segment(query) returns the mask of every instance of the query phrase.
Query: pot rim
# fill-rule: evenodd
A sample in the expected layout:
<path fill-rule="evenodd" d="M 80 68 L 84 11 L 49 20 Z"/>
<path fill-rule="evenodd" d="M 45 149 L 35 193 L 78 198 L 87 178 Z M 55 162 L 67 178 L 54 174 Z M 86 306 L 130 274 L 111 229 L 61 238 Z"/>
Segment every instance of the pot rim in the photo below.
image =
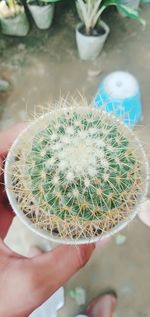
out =
<path fill-rule="evenodd" d="M 52 8 L 56 5 L 53 3 L 46 4 L 42 6 L 41 6 L 37 4 L 35 4 L 27 3 L 27 6 L 30 7 L 36 7 L 41 8 L 50 7 Z"/>
<path fill-rule="evenodd" d="M 150 172 L 149 165 L 143 146 L 136 135 L 134 133 L 129 127 L 125 126 L 123 122 L 119 119 L 114 116 L 114 115 L 107 113 L 108 116 L 113 116 L 115 121 L 121 124 L 132 136 L 138 146 L 142 154 L 144 159 L 145 169 L 145 176 L 143 193 L 141 195 L 138 203 L 128 216 L 126 220 L 122 219 L 119 224 L 118 224 L 108 232 L 104 232 L 98 237 L 91 238 L 67 239 L 69 238 L 63 239 L 56 234 L 51 236 L 49 232 L 35 226 L 35 225 L 24 213 L 19 207 L 16 200 L 14 193 L 9 190 L 11 183 L 11 177 L 9 173 L 9 167 L 14 159 L 14 155 L 11 154 L 14 153 L 15 149 L 19 143 L 23 135 L 41 120 L 46 117 L 61 110 L 59 109 L 53 110 L 41 116 L 35 121 L 34 121 L 21 132 L 15 141 L 10 148 L 6 160 L 4 170 L 4 180 L 6 192 L 10 203 L 14 212 L 27 227 L 36 234 L 50 241 L 61 244 L 79 245 L 84 244 L 95 243 L 99 241 L 110 237 L 117 233 L 127 226 L 136 216 L 140 211 L 140 206 L 143 202 L 143 201 L 147 196 L 148 191 L 149 187 Z M 96 110 L 91 108 L 91 112 Z"/>
<path fill-rule="evenodd" d="M 99 25 L 100 25 L 102 26 L 105 32 L 104 34 L 100 34 L 95 36 L 96 35 L 87 35 L 80 32 L 80 28 L 84 25 L 84 22 L 81 22 L 77 24 L 76 29 L 76 33 L 78 33 L 82 36 L 88 38 L 93 38 L 91 39 L 96 38 L 94 39 L 98 38 L 99 39 L 101 37 L 105 36 L 109 34 L 110 30 L 109 26 L 102 20 L 100 18 Z"/>

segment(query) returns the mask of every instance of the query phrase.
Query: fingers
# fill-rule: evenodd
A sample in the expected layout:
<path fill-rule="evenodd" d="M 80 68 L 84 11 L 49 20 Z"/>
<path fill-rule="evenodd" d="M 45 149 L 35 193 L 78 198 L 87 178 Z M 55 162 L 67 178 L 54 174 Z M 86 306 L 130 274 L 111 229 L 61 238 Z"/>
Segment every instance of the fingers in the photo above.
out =
<path fill-rule="evenodd" d="M 6 131 L 2 132 L 0 135 L 0 155 L 3 159 L 7 153 L 12 144 L 18 135 L 27 125 L 27 123 L 19 123 L 11 127 Z"/>
<path fill-rule="evenodd" d="M 11 127 L 9 130 L 5 131 L 0 134 L 0 182 L 0 236 L 3 240 L 4 239 L 10 226 L 14 216 L 8 203 L 6 195 L 4 188 L 3 183 L 4 182 L 2 173 L 3 171 L 3 160 L 7 153 L 10 147 L 18 135 L 27 125 L 26 123 L 20 123 Z"/>
<path fill-rule="evenodd" d="M 117 302 L 117 298 L 114 296 L 110 294 L 106 294 L 104 295 L 99 297 L 93 300 L 88 307 L 86 312 L 88 317 L 112 317 L 114 312 L 116 308 Z"/>
<path fill-rule="evenodd" d="M 4 204 L 1 204 L 0 202 L 0 236 L 3 240 L 4 239 L 6 235 L 11 224 L 14 217 L 14 215 L 11 209 L 12 208 L 7 205 L 5 208 Z"/>
<path fill-rule="evenodd" d="M 36 257 L 29 260 L 30 262 L 30 269 L 34 273 L 35 279 L 35 288 L 34 295 L 37 291 L 37 296 L 38 300 L 41 300 L 41 304 L 45 300 L 60 287 L 76 272 L 86 264 L 95 248 L 95 244 L 88 244 L 90 245 L 74 246 L 60 246 L 52 251 Z"/>
<path fill-rule="evenodd" d="M 14 215 L 11 208 L 8 203 L 5 191 L 1 183 L 0 185 L 0 236 L 3 240 L 4 239 L 12 222 Z M 0 157 L 0 168 L 2 165 L 2 160 Z M 2 181 L 0 178 L 0 182 Z"/>

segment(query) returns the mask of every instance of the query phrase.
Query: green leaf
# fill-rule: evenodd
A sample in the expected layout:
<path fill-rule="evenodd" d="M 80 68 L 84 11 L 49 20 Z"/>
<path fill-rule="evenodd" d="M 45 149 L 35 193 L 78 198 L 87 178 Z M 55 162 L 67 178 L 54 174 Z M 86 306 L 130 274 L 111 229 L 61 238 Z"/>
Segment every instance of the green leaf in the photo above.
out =
<path fill-rule="evenodd" d="M 139 12 L 138 11 L 128 7 L 128 6 L 121 4 L 119 4 L 118 7 L 128 18 L 136 20 L 138 20 L 145 28 L 146 22 L 144 19 L 140 18 Z"/>
<path fill-rule="evenodd" d="M 125 5 L 121 4 L 119 4 L 118 7 L 126 16 L 132 19 L 138 19 L 139 18 L 139 14 L 138 11 L 132 9 Z"/>
<path fill-rule="evenodd" d="M 7 2 L 10 9 L 14 9 L 15 8 L 15 4 L 14 0 L 8 0 Z"/>

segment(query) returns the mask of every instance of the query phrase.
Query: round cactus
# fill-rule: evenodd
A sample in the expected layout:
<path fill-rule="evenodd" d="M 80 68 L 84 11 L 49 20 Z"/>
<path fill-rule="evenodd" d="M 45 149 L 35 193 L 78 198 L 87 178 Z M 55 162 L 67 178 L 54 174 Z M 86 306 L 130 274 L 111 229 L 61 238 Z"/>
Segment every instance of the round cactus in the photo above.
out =
<path fill-rule="evenodd" d="M 14 160 L 9 171 L 11 176 L 12 190 L 20 210 L 39 228 L 48 231 L 50 236 L 56 236 L 65 239 L 80 239 L 84 238 L 89 239 L 101 236 L 105 232 L 109 231 L 122 221 L 127 219 L 139 203 L 143 196 L 146 174 L 143 162 L 145 159 L 143 150 L 139 149 L 139 144 L 133 133 L 121 123 L 112 116 L 100 110 L 93 110 L 90 108 L 71 108 L 69 109 L 60 109 L 45 115 L 37 120 L 22 134 L 17 145 L 13 150 Z"/>

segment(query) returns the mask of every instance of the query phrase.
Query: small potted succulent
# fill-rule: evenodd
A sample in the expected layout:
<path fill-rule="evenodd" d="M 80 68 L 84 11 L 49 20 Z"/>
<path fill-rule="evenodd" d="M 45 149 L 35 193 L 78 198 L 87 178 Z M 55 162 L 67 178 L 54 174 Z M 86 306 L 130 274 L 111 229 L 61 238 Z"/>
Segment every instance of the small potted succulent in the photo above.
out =
<path fill-rule="evenodd" d="M 51 26 L 53 20 L 54 14 L 54 3 L 58 2 L 60 0 L 27 0 L 28 7 L 30 12 L 37 27 L 42 30 L 47 29 Z"/>
<path fill-rule="evenodd" d="M 117 232 L 124 227 L 134 218 L 147 194 L 149 169 L 146 156 L 142 146 L 135 134 L 120 121 L 110 114 L 102 110 L 93 109 L 86 104 L 78 107 L 72 101 L 72 107 L 61 107 L 47 113 L 35 120 L 25 129 L 12 146 L 7 157 L 5 165 L 5 184 L 8 197 L 13 209 L 23 222 L 32 230 L 43 237 L 56 242 L 75 244 L 90 243 L 109 236 Z"/>
<path fill-rule="evenodd" d="M 83 60 L 87 60 L 94 59 L 99 55 L 103 48 L 105 42 L 110 31 L 108 26 L 105 22 L 101 20 L 101 16 L 105 9 L 106 9 L 110 6 L 115 6 L 123 13 L 130 18 L 140 20 L 142 24 L 144 22 L 139 16 L 138 12 L 133 10 L 120 2 L 121 1 L 115 0 L 76 0 L 76 6 L 78 14 L 82 22 L 77 25 L 76 32 L 76 40 L 80 58 Z"/>
<path fill-rule="evenodd" d="M 9 35 L 20 36 L 26 36 L 29 30 L 29 23 L 26 16 L 25 12 L 24 7 L 20 1 L 16 0 L 3 0 L 1 1 L 0 2 L 0 16 L 1 30 L 3 34 Z"/>

